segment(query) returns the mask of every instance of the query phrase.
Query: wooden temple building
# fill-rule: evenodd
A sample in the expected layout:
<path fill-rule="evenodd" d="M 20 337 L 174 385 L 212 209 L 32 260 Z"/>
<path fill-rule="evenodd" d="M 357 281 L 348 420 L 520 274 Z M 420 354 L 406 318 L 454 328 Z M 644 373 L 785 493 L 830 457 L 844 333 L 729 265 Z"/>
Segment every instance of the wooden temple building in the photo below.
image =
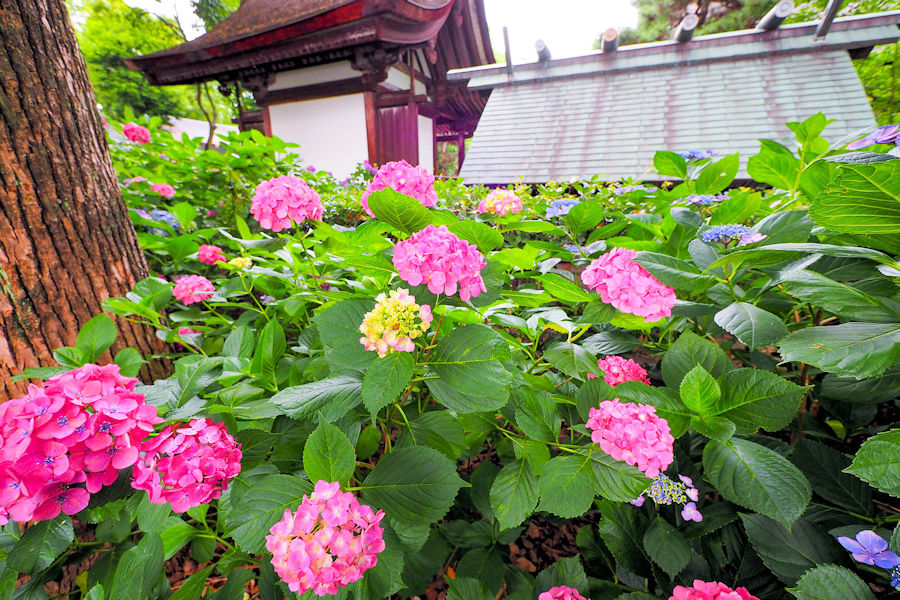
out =
<path fill-rule="evenodd" d="M 465 138 L 472 135 L 490 92 L 467 89 L 465 81 L 447 81 L 448 70 L 494 63 L 482 0 L 244 0 L 235 13 L 201 37 L 165 50 L 127 60 L 129 67 L 143 72 L 151 84 L 163 85 L 218 81 L 222 90 L 251 90 L 261 111 L 243 111 L 239 121 L 243 129 L 253 127 L 299 145 L 303 161 L 344 178 L 364 159 L 377 163 L 401 159 L 433 169 L 436 141 L 456 141 L 462 154 Z"/>

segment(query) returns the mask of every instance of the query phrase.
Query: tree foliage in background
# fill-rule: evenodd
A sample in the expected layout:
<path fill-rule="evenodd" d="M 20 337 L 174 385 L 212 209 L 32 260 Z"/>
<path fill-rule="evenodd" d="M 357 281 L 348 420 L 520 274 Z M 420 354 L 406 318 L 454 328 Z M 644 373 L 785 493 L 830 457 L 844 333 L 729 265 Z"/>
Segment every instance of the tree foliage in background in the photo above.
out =
<path fill-rule="evenodd" d="M 619 37 L 621 45 L 670 39 L 674 29 L 686 13 L 695 12 L 700 18 L 699 35 L 752 28 L 776 3 L 772 0 L 631 0 L 640 13 L 637 28 L 628 28 L 620 32 Z M 894 46 L 883 46 L 875 49 L 867 58 L 854 61 L 855 66 L 864 85 L 879 124 L 893 123 L 900 100 L 900 94 L 891 93 L 896 87 L 895 59 L 896 53 Z M 886 11 L 896 9 L 896 0 L 858 0 L 844 3 L 837 17 Z M 828 0 L 814 0 L 800 4 L 786 22 L 791 23 L 814 21 L 822 17 Z M 595 49 L 600 47 L 599 38 L 594 45 Z"/>
<path fill-rule="evenodd" d="M 192 5 L 194 12 L 203 22 L 207 30 L 220 23 L 239 7 L 241 0 L 192 0 Z"/>

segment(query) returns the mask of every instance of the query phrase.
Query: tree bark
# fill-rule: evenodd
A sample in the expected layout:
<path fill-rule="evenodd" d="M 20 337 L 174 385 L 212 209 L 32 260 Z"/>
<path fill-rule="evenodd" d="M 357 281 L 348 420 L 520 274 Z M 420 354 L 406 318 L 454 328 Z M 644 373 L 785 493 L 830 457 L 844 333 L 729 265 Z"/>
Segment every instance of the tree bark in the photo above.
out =
<path fill-rule="evenodd" d="M 29 367 L 53 365 L 52 349 L 73 344 L 80 326 L 100 312 L 103 299 L 123 295 L 149 273 L 122 198 L 84 61 L 78 47 L 64 0 L 1 0 L 0 5 L 0 401 L 23 393 L 27 382 L 12 383 L 11 378 Z M 112 351 L 131 345 L 146 356 L 164 349 L 150 328 L 118 319 L 119 337 Z M 165 376 L 166 364 L 152 363 L 142 370 L 143 379 Z"/>

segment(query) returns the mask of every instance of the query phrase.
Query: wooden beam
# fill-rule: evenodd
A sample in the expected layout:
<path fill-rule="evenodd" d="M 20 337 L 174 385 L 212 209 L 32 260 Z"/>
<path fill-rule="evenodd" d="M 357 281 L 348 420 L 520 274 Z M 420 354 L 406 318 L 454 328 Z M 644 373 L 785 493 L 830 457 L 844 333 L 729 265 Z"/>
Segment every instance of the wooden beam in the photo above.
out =
<path fill-rule="evenodd" d="M 425 95 L 419 95 L 411 97 L 408 91 L 392 91 L 376 93 L 375 107 L 382 108 L 405 105 L 411 101 L 415 104 L 427 103 L 429 98 Z"/>
<path fill-rule="evenodd" d="M 375 105 L 375 92 L 368 91 L 364 93 L 365 116 L 367 133 L 368 159 L 371 164 L 378 164 L 377 149 L 377 109 Z"/>
<path fill-rule="evenodd" d="M 365 88 L 361 77 L 354 77 L 339 80 L 277 90 L 262 90 L 257 96 L 258 102 L 269 105 L 331 97 L 363 92 Z"/>

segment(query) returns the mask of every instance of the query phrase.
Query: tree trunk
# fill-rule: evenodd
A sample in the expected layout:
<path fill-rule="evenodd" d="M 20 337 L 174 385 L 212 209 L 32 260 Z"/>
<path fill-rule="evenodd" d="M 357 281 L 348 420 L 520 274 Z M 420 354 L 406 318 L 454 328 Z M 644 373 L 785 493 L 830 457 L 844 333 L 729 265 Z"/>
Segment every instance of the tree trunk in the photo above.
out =
<path fill-rule="evenodd" d="M 79 327 L 102 310 L 101 303 L 107 297 L 124 295 L 139 280 L 147 276 L 148 271 L 117 182 L 84 61 L 76 42 L 64 0 L 1 0 L 0 5 L 0 401 L 24 392 L 26 382 L 12 383 L 11 377 L 28 367 L 53 365 L 52 349 L 74 344 Z M 164 348 L 151 329 L 118 318 L 119 337 L 113 350 L 132 345 L 146 356 Z M 145 379 L 165 375 L 166 364 L 147 364 L 141 374 Z"/>

